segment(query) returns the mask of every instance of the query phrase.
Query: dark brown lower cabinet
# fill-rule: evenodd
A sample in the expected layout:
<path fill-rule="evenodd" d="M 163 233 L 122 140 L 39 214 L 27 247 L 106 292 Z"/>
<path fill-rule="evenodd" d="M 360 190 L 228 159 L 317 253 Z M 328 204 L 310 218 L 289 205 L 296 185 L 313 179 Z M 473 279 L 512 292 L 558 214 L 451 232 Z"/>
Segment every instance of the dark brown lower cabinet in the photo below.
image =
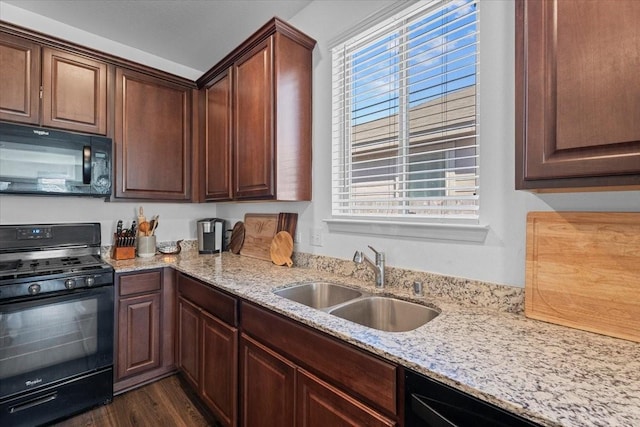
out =
<path fill-rule="evenodd" d="M 241 373 L 242 379 L 241 390 L 242 426 L 272 426 L 291 427 L 295 426 L 294 409 L 295 399 L 294 401 L 296 365 L 247 336 L 243 335 L 241 341 Z"/>
<path fill-rule="evenodd" d="M 222 425 L 232 427 L 237 425 L 238 355 L 238 337 L 236 308 L 237 302 L 235 298 L 183 274 L 178 274 L 178 291 L 177 364 L 184 377 L 193 387 L 201 399 Z"/>
<path fill-rule="evenodd" d="M 297 395 L 296 412 L 296 426 L 319 427 L 330 426 L 339 427 L 343 426 L 347 427 L 356 425 L 360 426 L 381 427 L 397 425 L 394 421 L 374 411 L 352 397 L 302 369 L 298 369 L 296 376 Z"/>
<path fill-rule="evenodd" d="M 396 366 L 289 319 L 243 301 L 241 307 L 242 326 L 240 384 L 241 422 L 244 427 L 315 426 L 395 426 L 398 418 L 396 391 Z"/>
<path fill-rule="evenodd" d="M 200 315 L 200 309 L 182 298 L 178 298 L 178 329 L 177 364 L 183 375 L 188 382 L 197 389 L 199 380 L 199 345 Z"/>
<path fill-rule="evenodd" d="M 237 329 L 228 325 L 206 312 L 202 312 L 202 340 L 201 381 L 200 392 L 205 403 L 216 413 L 223 424 L 229 426 L 236 426 L 237 410 L 238 334 Z"/>
<path fill-rule="evenodd" d="M 142 272 L 116 274 L 116 339 L 114 392 L 118 393 L 149 382 L 171 373 L 175 369 L 174 362 L 173 330 L 175 307 L 173 269 L 156 269 Z"/>

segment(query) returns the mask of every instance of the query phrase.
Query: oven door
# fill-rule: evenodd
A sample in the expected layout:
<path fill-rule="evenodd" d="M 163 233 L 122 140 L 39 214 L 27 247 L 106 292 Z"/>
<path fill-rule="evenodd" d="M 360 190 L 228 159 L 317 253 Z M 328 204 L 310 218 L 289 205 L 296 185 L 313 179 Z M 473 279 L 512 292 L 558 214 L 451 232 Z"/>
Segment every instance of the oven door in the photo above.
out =
<path fill-rule="evenodd" d="M 0 401 L 23 392 L 28 392 L 54 383 L 98 370 L 112 365 L 113 357 L 113 285 L 93 289 L 73 291 L 57 296 L 36 298 L 0 304 Z"/>

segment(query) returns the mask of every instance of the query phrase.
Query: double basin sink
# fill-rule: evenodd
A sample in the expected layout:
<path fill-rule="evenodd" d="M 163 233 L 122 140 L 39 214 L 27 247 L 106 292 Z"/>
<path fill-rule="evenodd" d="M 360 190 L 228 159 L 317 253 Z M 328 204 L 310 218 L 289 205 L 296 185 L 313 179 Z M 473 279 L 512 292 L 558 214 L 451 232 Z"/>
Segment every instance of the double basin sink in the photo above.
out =
<path fill-rule="evenodd" d="M 364 326 L 388 332 L 401 332 L 413 330 L 434 319 L 440 313 L 430 307 L 391 297 L 372 295 L 362 291 L 331 282 L 318 281 L 298 284 L 273 291 L 275 294 L 288 299 L 328 313 Z"/>

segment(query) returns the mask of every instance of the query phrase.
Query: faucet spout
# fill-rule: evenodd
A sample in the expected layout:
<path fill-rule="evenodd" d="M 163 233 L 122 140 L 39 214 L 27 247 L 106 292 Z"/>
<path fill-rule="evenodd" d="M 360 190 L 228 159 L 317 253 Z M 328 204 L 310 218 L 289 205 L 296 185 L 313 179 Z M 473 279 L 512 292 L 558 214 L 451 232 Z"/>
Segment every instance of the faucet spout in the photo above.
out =
<path fill-rule="evenodd" d="M 385 263 L 385 257 L 383 252 L 376 251 L 373 247 L 369 246 L 369 247 L 375 254 L 375 263 L 368 258 L 362 251 L 356 251 L 354 255 L 353 260 L 356 264 L 360 264 L 364 262 L 370 266 L 374 271 L 376 275 L 376 287 L 383 288 L 385 283 L 385 275 L 384 271 Z"/>

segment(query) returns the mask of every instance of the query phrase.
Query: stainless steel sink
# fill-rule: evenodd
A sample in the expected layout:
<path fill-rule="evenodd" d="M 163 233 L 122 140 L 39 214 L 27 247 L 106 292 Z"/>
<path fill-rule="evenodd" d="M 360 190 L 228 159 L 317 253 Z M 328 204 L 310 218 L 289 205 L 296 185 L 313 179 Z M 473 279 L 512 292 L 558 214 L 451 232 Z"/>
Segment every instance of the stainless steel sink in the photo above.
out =
<path fill-rule="evenodd" d="M 439 312 L 426 306 L 394 298 L 386 297 L 373 296 L 362 298 L 339 306 L 329 311 L 329 313 L 341 318 L 375 329 L 392 332 L 400 332 L 413 330 L 423 325 L 437 317 Z"/>
<path fill-rule="evenodd" d="M 360 291 L 333 283 L 319 281 L 300 284 L 274 291 L 275 294 L 291 300 L 314 308 L 321 309 L 337 305 L 354 299 L 363 296 Z"/>

